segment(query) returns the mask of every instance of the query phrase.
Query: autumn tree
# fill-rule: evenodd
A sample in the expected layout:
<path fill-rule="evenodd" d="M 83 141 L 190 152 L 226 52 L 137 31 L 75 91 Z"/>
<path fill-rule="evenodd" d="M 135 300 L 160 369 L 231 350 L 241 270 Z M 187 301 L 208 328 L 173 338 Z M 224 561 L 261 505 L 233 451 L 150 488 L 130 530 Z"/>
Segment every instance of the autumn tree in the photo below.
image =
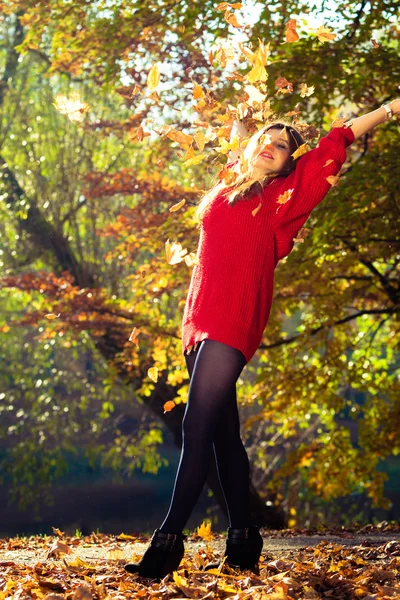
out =
<path fill-rule="evenodd" d="M 240 4 L 118 3 L 106 8 L 80 1 L 71 5 L 11 1 L 3 5 L 2 154 L 2 173 L 3 307 L 15 297 L 27 310 L 3 311 L 3 334 L 6 338 L 17 325 L 29 328 L 43 345 L 51 339 L 64 350 L 84 339 L 145 406 L 174 433 L 178 446 L 188 384 L 180 344 L 180 320 L 197 246 L 196 201 L 240 141 L 229 139 L 233 118 L 242 116 L 253 130 L 274 113 L 325 131 L 336 119 L 375 108 L 396 94 L 393 76 L 398 64 L 393 2 L 369 13 L 350 2 L 338 4 L 331 23 L 325 25 L 319 13 L 307 16 L 306 7 L 287 2 L 262 7 L 255 25 L 248 25 Z M 270 496 L 288 512 L 297 510 L 300 492 L 330 500 L 359 490 L 383 506 L 384 473 L 377 471 L 380 459 L 398 453 L 399 398 L 396 394 L 399 287 L 398 281 L 399 247 L 395 224 L 398 216 L 397 129 L 393 121 L 361 140 L 349 153 L 349 162 L 327 199 L 314 212 L 290 256 L 279 263 L 275 281 L 275 302 L 261 348 L 248 367 L 241 383 L 240 400 L 253 471 L 253 510 L 259 521 L 276 526 L 280 519 L 264 501 Z M 117 469 L 130 460 L 133 434 L 117 429 L 108 453 Z M 336 417 L 345 410 L 359 422 L 359 445 L 353 446 L 347 428 L 338 425 Z M 208 482 L 221 501 L 214 470 Z M 364 403 L 354 402 L 353 390 L 364 392 Z"/>

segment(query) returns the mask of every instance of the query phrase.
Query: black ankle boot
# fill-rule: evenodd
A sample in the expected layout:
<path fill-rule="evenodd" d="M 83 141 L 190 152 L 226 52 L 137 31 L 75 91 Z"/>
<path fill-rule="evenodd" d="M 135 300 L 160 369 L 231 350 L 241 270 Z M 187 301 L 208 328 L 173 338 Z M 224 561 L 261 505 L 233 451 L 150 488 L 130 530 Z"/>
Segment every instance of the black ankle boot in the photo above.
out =
<path fill-rule="evenodd" d="M 259 527 L 254 525 L 247 528 L 239 529 L 228 528 L 228 535 L 226 543 L 226 548 L 224 556 L 227 557 L 225 563 L 232 568 L 238 568 L 242 570 L 249 569 L 254 571 L 258 571 L 258 563 L 263 547 L 263 539 L 259 532 Z M 210 563 L 204 568 L 207 570 L 214 568 L 219 568 L 221 563 Z"/>
<path fill-rule="evenodd" d="M 187 536 L 183 534 L 164 533 L 157 529 L 153 533 L 150 544 L 139 563 L 129 563 L 125 565 L 124 569 L 130 573 L 138 573 L 140 576 L 152 578 L 162 578 L 177 569 L 184 555 L 184 546 L 183 541 Z"/>

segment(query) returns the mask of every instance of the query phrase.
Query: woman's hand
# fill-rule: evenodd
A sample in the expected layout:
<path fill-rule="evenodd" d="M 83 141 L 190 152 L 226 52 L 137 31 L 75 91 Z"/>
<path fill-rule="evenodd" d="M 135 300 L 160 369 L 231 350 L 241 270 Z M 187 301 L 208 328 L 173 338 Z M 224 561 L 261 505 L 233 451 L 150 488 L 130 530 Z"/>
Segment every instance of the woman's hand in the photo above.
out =
<path fill-rule="evenodd" d="M 347 123 L 347 127 L 351 127 L 356 140 L 357 139 L 378 125 L 388 120 L 388 114 L 386 110 L 382 105 L 380 108 L 353 119 Z M 391 108 L 393 115 L 400 113 L 400 99 L 395 99 L 386 104 Z"/>
<path fill-rule="evenodd" d="M 393 114 L 399 114 L 400 112 L 400 98 L 396 99 L 395 99 L 388 103 L 389 105 L 392 110 Z"/>

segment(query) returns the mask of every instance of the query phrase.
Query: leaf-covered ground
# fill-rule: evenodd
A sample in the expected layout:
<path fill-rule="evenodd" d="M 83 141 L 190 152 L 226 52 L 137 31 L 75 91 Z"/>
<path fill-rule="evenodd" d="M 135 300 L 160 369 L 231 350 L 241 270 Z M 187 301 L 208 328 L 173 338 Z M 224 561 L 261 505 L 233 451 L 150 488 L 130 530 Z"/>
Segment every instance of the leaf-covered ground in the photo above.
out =
<path fill-rule="evenodd" d="M 139 560 L 149 542 L 149 534 L 133 536 L 122 534 L 118 536 L 98 534 L 82 537 L 69 537 L 55 529 L 55 536 L 0 539 L 0 600 L 7 599 L 44 598 L 48 600 L 92 600 L 135 598 L 164 599 L 175 598 L 217 599 L 229 598 L 233 600 L 262 599 L 280 600 L 330 598 L 344 600 L 400 599 L 400 524 L 383 523 L 376 526 L 354 527 L 346 529 L 263 531 L 264 544 L 259 573 L 234 571 L 225 566 L 222 571 L 204 572 L 203 567 L 208 561 L 221 558 L 225 544 L 225 535 L 209 533 L 204 528 L 188 536 L 185 545 L 185 556 L 176 572 L 159 581 L 147 579 L 125 573 L 123 566 L 127 560 Z"/>

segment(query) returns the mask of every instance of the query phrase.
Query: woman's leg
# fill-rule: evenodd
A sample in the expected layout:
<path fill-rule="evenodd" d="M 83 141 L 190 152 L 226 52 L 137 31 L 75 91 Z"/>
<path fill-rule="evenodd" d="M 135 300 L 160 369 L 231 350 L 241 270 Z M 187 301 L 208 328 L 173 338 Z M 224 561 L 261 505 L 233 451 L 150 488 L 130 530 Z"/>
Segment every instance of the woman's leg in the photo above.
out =
<path fill-rule="evenodd" d="M 214 451 L 220 483 L 223 490 L 229 513 L 229 526 L 236 529 L 248 527 L 250 523 L 249 500 L 249 490 L 250 468 L 248 456 L 240 435 L 240 423 L 235 389 L 234 397 L 226 407 L 217 427 L 216 435 L 214 441 Z"/>
<path fill-rule="evenodd" d="M 202 342 L 197 352 L 190 383 L 188 400 L 182 425 L 182 450 L 174 487 L 170 508 L 160 530 L 166 533 L 178 533 L 183 530 L 202 490 L 207 477 L 213 450 L 213 444 L 220 419 L 228 405 L 236 398 L 234 394 L 235 384 L 246 362 L 245 358 L 239 350 L 216 341 L 207 339 Z"/>
<path fill-rule="evenodd" d="M 240 424 L 235 385 L 232 397 L 227 404 L 219 420 L 213 445 L 219 479 L 227 507 L 230 527 L 235 528 L 247 527 L 250 521 L 249 508 L 249 491 L 250 467 L 247 453 L 243 444 L 240 433 Z M 185 356 L 186 363 L 190 379 L 193 372 L 198 350 Z"/>

